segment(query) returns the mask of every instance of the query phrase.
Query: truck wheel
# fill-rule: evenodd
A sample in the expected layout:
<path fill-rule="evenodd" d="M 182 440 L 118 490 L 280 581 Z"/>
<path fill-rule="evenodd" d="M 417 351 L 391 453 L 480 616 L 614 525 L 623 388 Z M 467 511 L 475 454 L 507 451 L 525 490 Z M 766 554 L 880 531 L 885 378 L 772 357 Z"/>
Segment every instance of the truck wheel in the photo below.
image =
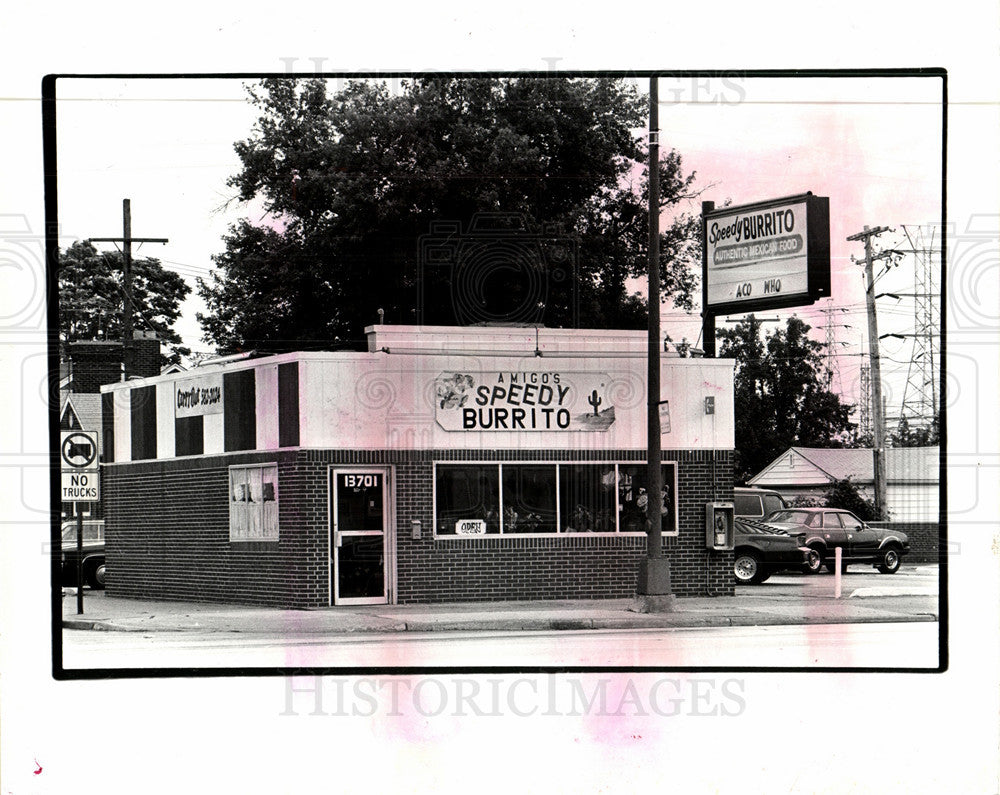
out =
<path fill-rule="evenodd" d="M 901 558 L 898 551 L 895 547 L 889 547 L 884 550 L 882 561 L 877 567 L 879 572 L 885 574 L 894 574 L 899 570 L 901 563 Z"/>

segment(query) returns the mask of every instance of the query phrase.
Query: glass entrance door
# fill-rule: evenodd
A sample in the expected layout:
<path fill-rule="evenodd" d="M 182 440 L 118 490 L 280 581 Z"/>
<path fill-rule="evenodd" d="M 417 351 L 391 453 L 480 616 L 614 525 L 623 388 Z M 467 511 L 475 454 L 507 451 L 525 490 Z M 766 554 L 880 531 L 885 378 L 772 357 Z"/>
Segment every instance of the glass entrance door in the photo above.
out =
<path fill-rule="evenodd" d="M 387 471 L 379 469 L 336 469 L 331 471 L 331 515 L 332 595 L 334 604 L 383 604 L 388 602 L 388 567 L 386 563 Z"/>

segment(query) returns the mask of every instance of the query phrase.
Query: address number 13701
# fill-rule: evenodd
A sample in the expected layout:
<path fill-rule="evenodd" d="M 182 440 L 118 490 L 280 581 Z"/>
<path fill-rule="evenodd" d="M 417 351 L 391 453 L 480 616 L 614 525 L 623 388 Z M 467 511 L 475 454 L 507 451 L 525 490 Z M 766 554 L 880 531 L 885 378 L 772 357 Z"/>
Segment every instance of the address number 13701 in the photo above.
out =
<path fill-rule="evenodd" d="M 343 481 L 343 486 L 346 488 L 358 489 L 363 488 L 377 488 L 380 484 L 380 475 L 376 474 L 347 474 L 342 475 Z"/>

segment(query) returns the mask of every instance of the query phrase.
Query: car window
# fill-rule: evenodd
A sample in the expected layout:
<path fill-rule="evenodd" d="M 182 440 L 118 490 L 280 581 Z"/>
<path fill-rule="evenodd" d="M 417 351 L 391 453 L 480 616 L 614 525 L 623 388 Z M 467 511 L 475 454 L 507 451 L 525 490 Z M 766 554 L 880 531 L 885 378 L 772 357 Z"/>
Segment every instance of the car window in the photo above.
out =
<path fill-rule="evenodd" d="M 84 522 L 83 527 L 83 541 L 98 541 L 103 540 L 103 524 L 90 522 Z M 77 528 L 75 523 L 65 523 L 62 528 L 62 533 L 61 537 L 63 542 L 75 542 L 77 537 Z"/>
<path fill-rule="evenodd" d="M 848 513 L 839 513 L 838 516 L 842 520 L 844 527 L 849 529 L 859 527 L 863 524 L 859 519 L 852 514 Z"/>
<path fill-rule="evenodd" d="M 818 512 L 804 514 L 807 517 L 803 523 L 807 526 L 815 528 L 823 528 L 823 520 L 822 513 Z"/>
<path fill-rule="evenodd" d="M 832 512 L 827 512 L 825 515 L 825 527 L 830 528 L 835 528 L 840 529 L 842 525 L 839 514 Z"/>
<path fill-rule="evenodd" d="M 782 500 L 778 495 L 767 494 L 763 495 L 764 513 L 765 515 L 775 511 L 783 509 L 785 506 Z"/>
<path fill-rule="evenodd" d="M 821 526 L 821 523 L 816 520 L 821 514 L 797 510 L 783 510 L 775 513 L 769 516 L 767 520 L 777 522 L 803 524 L 807 526 Z"/>
<path fill-rule="evenodd" d="M 764 516 L 761 506 L 761 500 L 759 495 L 755 495 L 735 494 L 734 499 L 735 515 L 746 516 Z"/>

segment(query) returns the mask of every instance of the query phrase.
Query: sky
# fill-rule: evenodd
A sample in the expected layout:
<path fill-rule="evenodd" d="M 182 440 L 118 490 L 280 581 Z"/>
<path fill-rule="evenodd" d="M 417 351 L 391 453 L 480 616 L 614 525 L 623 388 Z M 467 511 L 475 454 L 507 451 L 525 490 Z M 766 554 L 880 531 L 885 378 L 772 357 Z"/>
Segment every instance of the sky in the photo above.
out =
<path fill-rule="evenodd" d="M 851 404 L 860 400 L 859 367 L 868 350 L 862 266 L 850 259 L 863 257 L 863 245 L 845 240 L 866 225 L 892 227 L 878 242 L 897 249 L 904 242 L 903 224 L 912 230 L 941 222 L 942 84 L 940 77 L 826 77 L 770 78 L 733 75 L 724 78 L 666 77 L 659 84 L 661 145 L 679 150 L 686 169 L 696 171 L 701 197 L 677 208 L 683 212 L 699 213 L 701 199 L 742 204 L 808 192 L 830 198 L 832 297 L 817 304 L 757 315 L 784 319 L 794 313 L 815 327 L 814 337 L 823 342 L 828 315 L 834 314 L 837 374 L 833 386 Z M 130 198 L 133 235 L 170 239 L 167 245 L 145 244 L 135 255 L 155 257 L 185 278 L 193 288 L 176 328 L 192 351 L 211 352 L 195 316 L 206 309 L 195 289 L 195 278 L 207 278 L 229 225 L 244 216 L 256 224 L 268 221 L 261 202 L 239 203 L 226 181 L 241 169 L 232 144 L 249 136 L 257 115 L 246 94 L 247 81 L 236 79 L 66 79 L 57 83 L 59 214 L 62 247 L 79 238 L 121 236 L 122 198 Z M 884 390 L 890 416 L 900 413 L 913 339 L 889 338 L 883 341 Z M 879 301 L 879 334 L 910 334 L 915 326 L 913 298 Z M 699 341 L 701 320 L 666 303 L 661 314 L 662 328 L 674 340 Z M 911 255 L 884 276 L 876 292 L 913 292 L 914 259 Z M 636 79 L 636 89 L 648 96 L 648 78 Z M 344 81 L 330 80 L 331 91 Z"/>

